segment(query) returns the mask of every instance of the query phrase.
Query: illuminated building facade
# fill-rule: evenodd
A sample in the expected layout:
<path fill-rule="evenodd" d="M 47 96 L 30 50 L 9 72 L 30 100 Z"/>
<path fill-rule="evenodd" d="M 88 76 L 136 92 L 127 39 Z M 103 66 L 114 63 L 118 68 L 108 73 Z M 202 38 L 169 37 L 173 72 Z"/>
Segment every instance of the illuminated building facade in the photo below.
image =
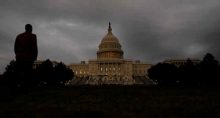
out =
<path fill-rule="evenodd" d="M 151 64 L 142 63 L 139 61 L 135 61 L 127 59 L 124 59 L 123 55 L 124 55 L 121 44 L 120 44 L 118 39 L 112 32 L 111 24 L 109 22 L 108 32 L 101 41 L 101 42 L 98 47 L 99 49 L 97 52 L 97 59 L 92 59 L 87 62 L 83 61 L 80 62 L 82 63 L 75 64 L 71 64 L 70 63 L 69 68 L 71 68 L 75 74 L 76 77 L 73 83 L 77 83 L 77 81 L 84 81 L 81 83 L 88 84 L 142 84 L 146 83 L 144 81 L 148 80 L 147 73 L 148 70 L 151 66 Z"/>

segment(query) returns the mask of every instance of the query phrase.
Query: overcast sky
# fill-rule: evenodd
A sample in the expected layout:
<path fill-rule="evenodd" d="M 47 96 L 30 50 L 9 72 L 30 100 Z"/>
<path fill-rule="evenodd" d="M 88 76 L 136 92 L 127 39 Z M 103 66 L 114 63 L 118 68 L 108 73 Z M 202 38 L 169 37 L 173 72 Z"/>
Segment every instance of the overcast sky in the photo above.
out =
<path fill-rule="evenodd" d="M 77 63 L 82 60 L 95 59 L 99 44 L 101 40 L 107 33 L 108 22 L 111 21 L 114 35 L 118 38 L 122 46 L 124 53 L 124 58 L 138 60 L 149 63 L 155 63 L 168 58 L 187 58 L 189 57 L 202 59 L 204 55 L 208 52 L 212 53 L 217 59 L 220 59 L 220 0 L 0 0 L 0 73 L 2 73 L 6 65 L 15 58 L 13 49 L 15 38 L 18 34 L 24 32 L 24 28 L 25 24 L 29 23 L 33 25 L 33 33 L 37 34 L 39 51 L 38 60 L 44 60 L 48 58 L 52 60 L 62 61 L 66 64 Z"/>

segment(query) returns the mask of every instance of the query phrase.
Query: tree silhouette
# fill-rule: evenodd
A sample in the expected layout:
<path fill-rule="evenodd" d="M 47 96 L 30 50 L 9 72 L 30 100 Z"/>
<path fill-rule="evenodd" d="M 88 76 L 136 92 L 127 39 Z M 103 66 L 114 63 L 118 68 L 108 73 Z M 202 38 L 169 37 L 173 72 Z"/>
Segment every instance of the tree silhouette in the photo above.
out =
<path fill-rule="evenodd" d="M 199 78 L 198 74 L 199 76 L 198 70 L 198 66 L 193 63 L 189 58 L 186 63 L 183 65 L 179 67 L 180 76 L 179 74 L 180 82 L 181 84 L 189 86 L 188 85 L 192 86 L 190 85 L 193 85 L 194 86 L 199 84 L 200 82 Z"/>
<path fill-rule="evenodd" d="M 49 60 L 44 61 L 36 70 L 37 75 L 39 79 L 39 83 L 42 83 L 46 85 L 44 86 L 58 86 L 65 85 L 66 81 L 71 80 L 73 78 L 73 74 L 74 74 L 71 69 L 68 68 L 61 62 L 54 67 L 52 62 L 48 59 Z"/>
<path fill-rule="evenodd" d="M 158 83 L 158 85 L 162 85 L 177 84 L 176 81 L 177 83 L 186 86 L 210 86 L 208 87 L 215 85 L 215 86 L 220 84 L 220 79 L 219 81 L 220 75 L 220 67 L 218 64 L 218 62 L 212 54 L 208 53 L 204 56 L 204 57 L 202 61 L 198 64 L 194 64 L 189 58 L 186 63 L 178 68 L 172 64 L 160 63 L 153 66 L 148 70 L 148 74 L 150 78 Z"/>
<path fill-rule="evenodd" d="M 199 70 L 201 82 L 204 85 L 216 85 L 220 84 L 220 79 L 219 81 L 220 75 L 219 76 L 220 72 L 220 68 L 218 64 L 218 62 L 212 54 L 208 53 L 204 56 L 204 57 L 202 61 L 199 65 Z"/>
<path fill-rule="evenodd" d="M 57 84 L 64 85 L 64 83 L 68 82 L 67 81 L 72 79 L 74 74 L 71 69 L 67 68 L 66 65 L 65 65 L 61 62 L 57 65 L 56 65 L 54 69 L 55 76 L 54 80 L 55 78 L 57 82 Z"/>
<path fill-rule="evenodd" d="M 18 76 L 18 73 L 16 69 L 16 62 L 13 60 L 6 66 L 5 71 L 3 74 L 3 77 L 4 81 L 3 79 L 2 84 L 9 86 L 14 86 L 12 87 L 19 86 L 17 85 L 21 83 L 20 81 L 22 80 L 18 80 L 21 78 Z"/>
<path fill-rule="evenodd" d="M 42 62 L 43 63 L 39 65 L 39 68 L 38 66 L 36 70 L 38 81 L 39 79 L 39 83 L 41 83 L 52 84 L 54 80 L 53 79 L 54 70 L 52 62 L 48 59 L 46 61 Z"/>
<path fill-rule="evenodd" d="M 176 85 L 178 81 L 178 69 L 175 65 L 171 64 L 163 63 L 158 63 L 160 64 L 156 64 L 156 65 L 151 67 L 148 71 L 148 74 L 151 79 L 158 83 L 158 85 Z"/>
<path fill-rule="evenodd" d="M 0 86 L 2 86 L 6 83 L 3 81 L 5 81 L 2 74 L 1 76 L 0 74 Z"/>

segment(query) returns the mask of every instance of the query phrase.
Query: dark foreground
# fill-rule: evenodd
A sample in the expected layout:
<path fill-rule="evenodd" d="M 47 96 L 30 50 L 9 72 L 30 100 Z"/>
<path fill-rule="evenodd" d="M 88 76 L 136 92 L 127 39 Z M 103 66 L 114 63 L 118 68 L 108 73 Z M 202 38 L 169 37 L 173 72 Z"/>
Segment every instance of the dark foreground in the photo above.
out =
<path fill-rule="evenodd" d="M 139 86 L 125 87 L 119 86 L 97 87 L 86 87 L 72 87 L 50 88 L 36 88 L 28 92 L 18 91 L 11 96 L 11 95 L 2 96 L 0 99 L 0 118 L 11 117 L 17 117 L 24 118 L 22 117 L 38 118 L 42 118 L 73 117 L 81 118 L 90 117 L 95 118 L 106 117 L 118 117 L 159 118 L 165 118 L 163 117 L 172 118 L 214 118 L 212 117 L 220 118 L 220 90 L 215 88 L 198 88 L 160 87 L 147 87 Z"/>

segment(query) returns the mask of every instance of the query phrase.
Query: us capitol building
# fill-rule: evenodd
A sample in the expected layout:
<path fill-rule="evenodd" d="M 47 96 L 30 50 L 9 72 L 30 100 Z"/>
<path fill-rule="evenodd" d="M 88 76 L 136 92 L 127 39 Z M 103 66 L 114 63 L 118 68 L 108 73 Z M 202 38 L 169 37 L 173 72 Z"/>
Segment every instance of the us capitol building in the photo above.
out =
<path fill-rule="evenodd" d="M 81 63 L 74 64 L 70 64 L 69 66 L 75 74 L 75 78 L 68 83 L 71 84 L 89 84 L 93 85 L 110 84 L 120 84 L 124 85 L 141 84 L 148 84 L 152 81 L 148 78 L 147 74 L 147 70 L 151 67 L 151 64 L 142 63 L 139 61 L 135 61 L 123 58 L 124 53 L 118 39 L 112 32 L 111 24 L 109 23 L 108 29 L 108 33 L 104 36 L 99 45 L 99 49 L 97 52 L 97 59 L 92 59 L 87 62 L 83 61 L 81 61 Z"/>

